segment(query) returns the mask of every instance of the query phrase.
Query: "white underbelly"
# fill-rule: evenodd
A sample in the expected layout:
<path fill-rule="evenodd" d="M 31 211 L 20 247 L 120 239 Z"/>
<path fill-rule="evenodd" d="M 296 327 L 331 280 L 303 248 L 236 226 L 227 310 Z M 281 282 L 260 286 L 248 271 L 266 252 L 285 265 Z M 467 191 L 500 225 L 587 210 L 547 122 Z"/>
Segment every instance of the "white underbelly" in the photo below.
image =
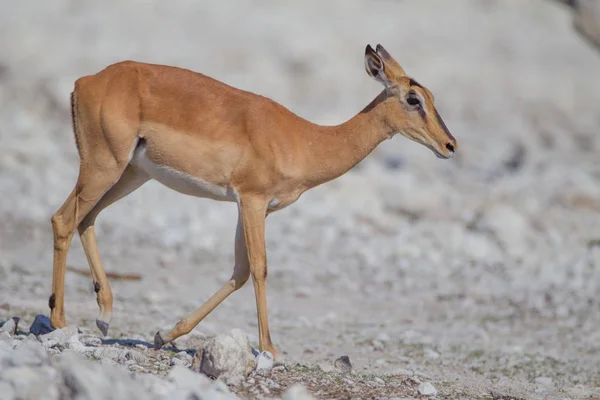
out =
<path fill-rule="evenodd" d="M 136 148 L 130 163 L 134 166 L 143 170 L 153 179 L 172 189 L 181 193 L 197 197 L 208 198 L 221 201 L 236 201 L 235 191 L 230 187 L 217 185 L 189 174 L 164 165 L 157 164 L 148 158 L 145 143 L 142 141 Z"/>

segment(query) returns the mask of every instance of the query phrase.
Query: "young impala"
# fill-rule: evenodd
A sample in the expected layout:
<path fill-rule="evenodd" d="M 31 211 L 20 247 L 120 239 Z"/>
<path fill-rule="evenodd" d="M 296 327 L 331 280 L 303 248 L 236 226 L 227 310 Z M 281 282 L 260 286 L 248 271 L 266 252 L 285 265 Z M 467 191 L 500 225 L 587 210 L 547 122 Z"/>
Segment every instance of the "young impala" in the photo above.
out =
<path fill-rule="evenodd" d="M 52 294 L 49 300 L 52 327 L 66 327 L 64 312 L 64 282 L 67 252 L 77 227 L 89 264 L 100 311 L 96 324 L 105 336 L 112 316 L 112 294 L 97 248 L 94 225 L 97 216 L 103 209 L 132 192 L 152 178 L 183 194 L 237 203 L 239 213 L 235 241 L 235 263 L 232 276 L 206 303 L 178 322 L 170 332 L 157 332 L 153 341 L 156 349 L 189 332 L 229 295 L 244 285 L 251 274 L 256 298 L 260 349 L 278 355 L 271 341 L 268 324 L 266 296 L 267 259 L 265 245 L 265 216 L 295 202 L 304 191 L 343 175 L 363 159 L 381 142 L 398 133 L 426 146 L 441 158 L 453 158 L 457 145 L 434 107 L 434 98 L 430 91 L 406 75 L 401 67 L 380 44 L 374 50 L 369 44 L 365 51 L 365 67 L 368 74 L 384 85 L 384 90 L 356 116 L 337 126 L 319 126 L 301 118 L 271 99 L 231 87 L 204 75 L 183 69 L 128 61 L 112 65 L 97 74 L 77 79 L 71 98 L 73 127 L 80 160 L 79 176 L 75 187 L 63 205 L 52 217 L 54 248 Z"/>

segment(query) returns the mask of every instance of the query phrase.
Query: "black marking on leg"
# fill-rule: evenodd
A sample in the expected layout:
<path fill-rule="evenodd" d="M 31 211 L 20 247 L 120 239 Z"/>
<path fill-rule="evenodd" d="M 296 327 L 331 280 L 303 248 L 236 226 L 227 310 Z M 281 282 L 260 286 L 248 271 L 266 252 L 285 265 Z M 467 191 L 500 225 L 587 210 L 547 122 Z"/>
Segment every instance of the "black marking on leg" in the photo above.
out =
<path fill-rule="evenodd" d="M 101 287 L 99 283 L 100 282 L 94 282 L 94 289 L 95 293 L 98 293 L 99 292 Z"/>
<path fill-rule="evenodd" d="M 49 297 L 49 301 L 48 304 L 50 309 L 53 310 L 55 308 L 56 298 L 55 294 L 54 293 Z"/>

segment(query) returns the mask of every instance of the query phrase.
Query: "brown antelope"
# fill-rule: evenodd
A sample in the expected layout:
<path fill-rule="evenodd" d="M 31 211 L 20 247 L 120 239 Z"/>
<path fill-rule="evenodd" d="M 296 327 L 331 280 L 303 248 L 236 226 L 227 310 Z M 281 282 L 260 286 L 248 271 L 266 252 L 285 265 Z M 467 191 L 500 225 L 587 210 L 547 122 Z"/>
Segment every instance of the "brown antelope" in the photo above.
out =
<path fill-rule="evenodd" d="M 98 251 L 94 227 L 95 219 L 103 209 L 132 192 L 152 178 L 183 194 L 237 203 L 239 213 L 235 241 L 235 263 L 232 276 L 206 303 L 178 322 L 170 332 L 157 332 L 153 341 L 156 349 L 189 332 L 229 295 L 244 285 L 251 274 L 256 298 L 260 350 L 278 354 L 271 341 L 268 324 L 266 296 L 267 259 L 265 245 L 265 216 L 295 202 L 304 191 L 341 176 L 366 157 L 381 142 L 399 133 L 429 148 L 440 158 L 452 158 L 458 146 L 434 107 L 434 97 L 430 91 L 406 75 L 402 68 L 380 44 L 374 50 L 369 44 L 365 51 L 365 67 L 368 74 L 384 85 L 384 90 L 356 116 L 338 126 L 319 126 L 301 118 L 271 99 L 234 88 L 204 75 L 180 68 L 127 61 L 109 66 L 97 74 L 78 79 L 71 97 L 72 117 L 76 145 L 80 156 L 79 176 L 75 187 L 63 205 L 52 217 L 54 248 L 52 293 L 49 300 L 52 327 L 66 327 L 64 312 L 64 282 L 67 252 L 77 227 L 89 264 L 100 311 L 96 324 L 105 336 L 112 316 L 112 294 Z"/>

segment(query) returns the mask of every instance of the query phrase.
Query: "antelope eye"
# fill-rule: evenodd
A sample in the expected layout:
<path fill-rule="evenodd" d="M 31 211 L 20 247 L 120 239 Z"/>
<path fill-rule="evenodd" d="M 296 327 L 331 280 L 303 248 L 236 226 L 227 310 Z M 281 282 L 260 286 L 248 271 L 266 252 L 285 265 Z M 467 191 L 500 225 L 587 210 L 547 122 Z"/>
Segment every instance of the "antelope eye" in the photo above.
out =
<path fill-rule="evenodd" d="M 421 103 L 418 97 L 414 96 L 409 96 L 407 99 L 407 103 L 412 106 L 420 106 L 421 104 Z"/>

